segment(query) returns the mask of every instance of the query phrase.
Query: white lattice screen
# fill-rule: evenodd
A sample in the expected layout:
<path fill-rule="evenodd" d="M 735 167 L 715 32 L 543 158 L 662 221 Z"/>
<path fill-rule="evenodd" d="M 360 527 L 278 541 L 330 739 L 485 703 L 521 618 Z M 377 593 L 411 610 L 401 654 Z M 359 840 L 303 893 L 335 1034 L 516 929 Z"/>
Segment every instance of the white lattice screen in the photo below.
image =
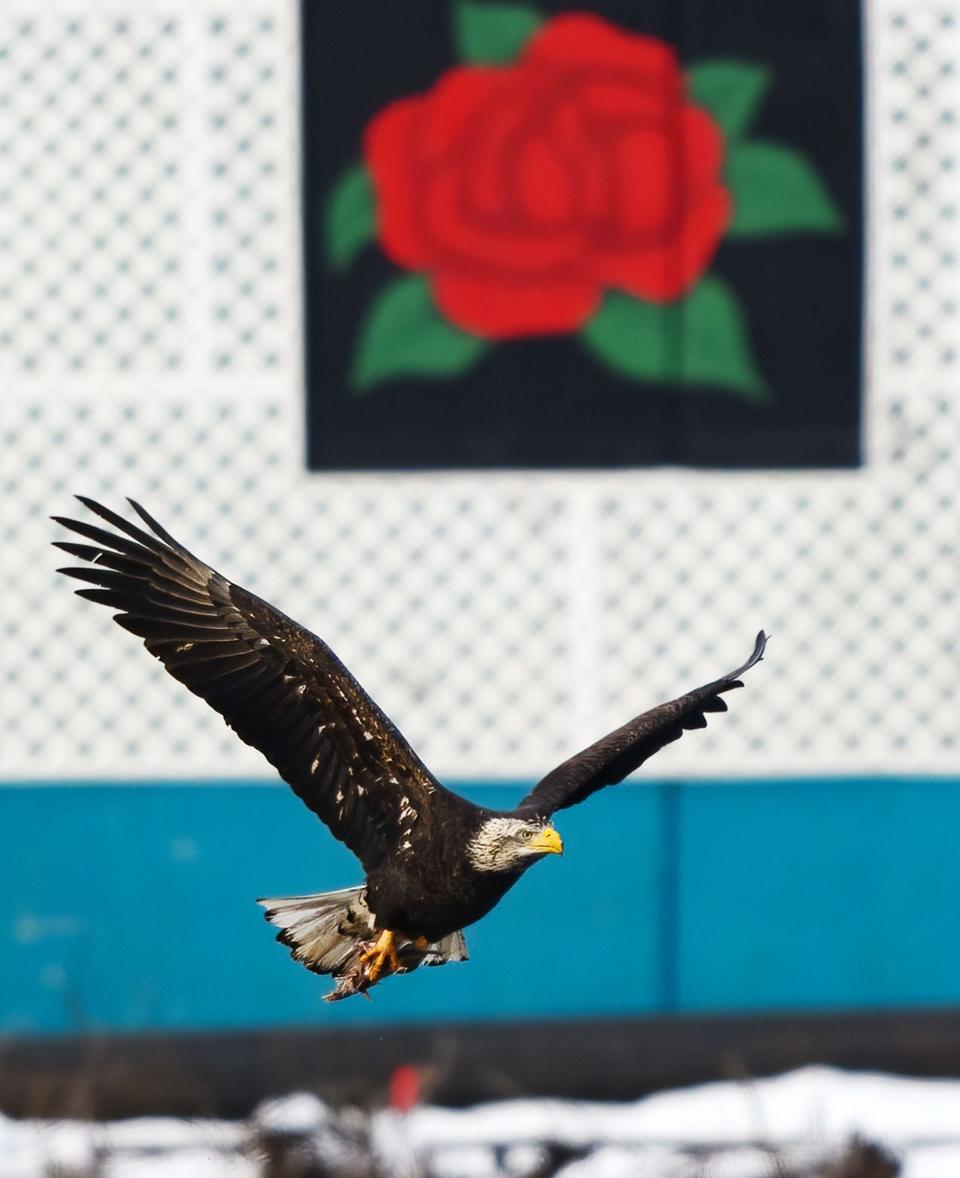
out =
<path fill-rule="evenodd" d="M 870 260 L 866 467 L 838 474 L 715 474 L 673 470 L 600 474 L 306 475 L 303 464 L 300 314 L 296 10 L 291 3 L 164 0 L 0 5 L 0 392 L 3 562 L 0 773 L 7 779 L 258 776 L 266 767 L 99 610 L 73 597 L 56 568 L 49 514 L 70 512 L 74 489 L 114 504 L 131 493 L 201 555 L 325 636 L 442 775 L 528 778 L 642 708 L 727 670 L 745 656 L 760 625 L 773 632 L 769 656 L 726 717 L 662 754 L 655 771 L 674 775 L 958 771 L 960 719 L 960 389 L 958 385 L 960 90 L 960 5 L 873 1 L 868 10 Z"/>

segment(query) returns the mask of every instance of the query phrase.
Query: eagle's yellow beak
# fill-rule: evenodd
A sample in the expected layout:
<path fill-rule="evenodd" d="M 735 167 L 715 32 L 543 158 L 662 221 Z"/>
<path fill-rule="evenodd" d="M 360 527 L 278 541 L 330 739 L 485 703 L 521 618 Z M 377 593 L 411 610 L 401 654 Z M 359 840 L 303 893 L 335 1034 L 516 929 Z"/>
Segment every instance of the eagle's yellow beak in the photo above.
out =
<path fill-rule="evenodd" d="M 541 853 L 562 854 L 564 849 L 561 837 L 553 827 L 547 827 L 537 835 L 529 845 L 531 850 Z"/>

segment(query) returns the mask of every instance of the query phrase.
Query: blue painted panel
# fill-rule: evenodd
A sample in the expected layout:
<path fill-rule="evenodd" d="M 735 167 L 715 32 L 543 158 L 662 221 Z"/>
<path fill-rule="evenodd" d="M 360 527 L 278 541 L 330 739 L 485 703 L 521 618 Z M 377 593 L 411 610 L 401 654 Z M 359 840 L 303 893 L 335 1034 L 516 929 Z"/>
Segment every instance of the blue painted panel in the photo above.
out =
<path fill-rule="evenodd" d="M 492 914 L 468 932 L 472 961 L 383 983 L 369 1003 L 356 999 L 330 1006 L 320 1000 L 328 985 L 293 963 L 273 938 L 253 898 L 339 887 L 359 880 L 357 864 L 284 787 L 262 784 L 0 788 L 0 1030 L 8 1032 L 365 1024 L 410 1020 L 647 1013 L 668 1010 L 711 1010 L 960 1004 L 960 780 L 841 780 L 625 786 L 557 817 L 568 854 L 537 865 Z M 508 807 L 524 787 L 486 786 L 465 790 L 488 804 Z"/>
<path fill-rule="evenodd" d="M 616 1013 L 655 1009 L 662 1004 L 661 864 L 658 789 L 626 787 L 559 818 L 568 851 L 563 860 L 551 858 L 534 867 L 493 913 L 468 933 L 472 961 L 383 983 L 370 1003 L 357 998 L 330 1006 L 320 1001 L 329 984 L 292 962 L 264 922 L 254 897 L 324 890 L 360 881 L 358 864 L 282 785 L 144 785 L 133 786 L 27 786 L 0 789 L 0 1030 L 20 1033 L 253 1026 L 305 1023 L 335 1025 L 418 1019 L 534 1016 L 546 1013 Z M 525 787 L 487 786 L 464 791 L 495 807 L 512 805 Z"/>
<path fill-rule="evenodd" d="M 678 1006 L 687 1010 L 933 1005 L 960 1004 L 960 858 L 956 847 L 960 824 L 960 780 L 843 780 L 684 786 L 680 793 L 677 952 Z"/>

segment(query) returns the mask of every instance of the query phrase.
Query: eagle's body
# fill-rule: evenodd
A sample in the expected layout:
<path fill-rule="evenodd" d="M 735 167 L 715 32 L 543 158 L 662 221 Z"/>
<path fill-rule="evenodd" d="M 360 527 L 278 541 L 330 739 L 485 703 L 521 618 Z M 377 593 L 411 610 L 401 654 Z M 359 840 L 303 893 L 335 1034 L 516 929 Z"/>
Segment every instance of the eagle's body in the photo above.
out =
<path fill-rule="evenodd" d="M 457 797 L 464 807 L 444 805 L 442 800 L 437 829 L 443 832 L 442 837 L 433 840 L 427 831 L 412 840 L 407 854 L 390 858 L 367 875 L 367 902 L 381 926 L 407 934 L 410 938 L 423 937 L 433 943 L 479 920 L 491 910 L 520 877 L 523 868 L 486 873 L 477 871 L 462 854 L 463 845 L 493 813 Z"/>
<path fill-rule="evenodd" d="M 244 741 L 260 750 L 313 812 L 357 855 L 366 872 L 365 884 L 338 892 L 260 901 L 296 959 L 316 972 L 332 974 L 338 981 L 332 999 L 366 991 L 385 974 L 467 958 L 462 929 L 490 911 L 528 867 L 545 855 L 563 851 L 559 836 L 549 823 L 552 814 L 627 776 L 652 754 L 690 728 L 705 726 L 707 712 L 727 710 L 720 694 L 741 685 L 738 677 L 761 659 L 766 641 L 761 631 L 749 662 L 725 677 L 641 715 L 551 771 L 512 812 L 489 811 L 444 788 L 326 644 L 266 602 L 230 582 L 192 555 L 136 504 L 132 506 L 152 531 L 145 531 L 89 499 L 80 500 L 116 530 L 61 518 L 57 521 L 93 543 L 57 542 L 57 546 L 89 563 L 61 571 L 94 585 L 79 594 L 117 609 L 116 622 L 137 635 L 173 676 L 213 706 Z"/>

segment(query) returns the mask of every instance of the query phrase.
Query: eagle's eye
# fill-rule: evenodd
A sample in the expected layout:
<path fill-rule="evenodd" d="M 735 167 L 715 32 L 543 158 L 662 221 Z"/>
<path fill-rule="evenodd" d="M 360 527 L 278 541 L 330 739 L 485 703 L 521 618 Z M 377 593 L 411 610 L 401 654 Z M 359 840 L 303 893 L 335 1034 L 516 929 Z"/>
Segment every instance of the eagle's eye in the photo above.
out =
<path fill-rule="evenodd" d="M 521 831 L 519 836 L 521 841 L 528 842 L 533 836 L 533 831 L 526 829 Z"/>

